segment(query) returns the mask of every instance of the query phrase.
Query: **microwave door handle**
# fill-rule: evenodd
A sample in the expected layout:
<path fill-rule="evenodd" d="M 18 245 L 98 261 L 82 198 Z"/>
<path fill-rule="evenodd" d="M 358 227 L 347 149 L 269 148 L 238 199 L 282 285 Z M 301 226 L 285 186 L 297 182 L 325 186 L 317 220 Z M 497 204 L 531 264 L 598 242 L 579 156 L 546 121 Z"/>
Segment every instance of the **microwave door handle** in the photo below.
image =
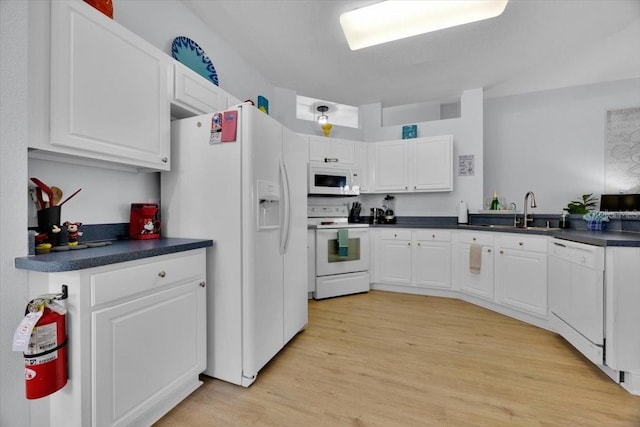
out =
<path fill-rule="evenodd" d="M 287 249 L 290 231 L 290 190 L 288 177 L 286 167 L 281 159 L 279 166 L 280 166 L 281 187 L 283 192 L 283 211 L 284 217 L 282 225 L 281 224 L 280 254 L 286 253 Z"/>

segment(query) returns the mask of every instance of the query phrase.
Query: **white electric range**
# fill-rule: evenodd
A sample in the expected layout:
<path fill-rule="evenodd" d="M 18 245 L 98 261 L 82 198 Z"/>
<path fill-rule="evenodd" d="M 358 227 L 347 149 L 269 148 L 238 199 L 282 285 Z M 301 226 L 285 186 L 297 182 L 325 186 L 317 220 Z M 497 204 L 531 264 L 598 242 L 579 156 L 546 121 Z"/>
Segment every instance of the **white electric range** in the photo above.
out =
<path fill-rule="evenodd" d="M 369 225 L 365 223 L 348 223 L 348 208 L 344 206 L 308 206 L 308 227 L 314 231 L 309 233 L 309 289 L 315 299 L 321 299 L 369 291 L 369 257 L 370 248 L 369 239 Z M 340 239 L 343 244 L 340 248 Z"/>

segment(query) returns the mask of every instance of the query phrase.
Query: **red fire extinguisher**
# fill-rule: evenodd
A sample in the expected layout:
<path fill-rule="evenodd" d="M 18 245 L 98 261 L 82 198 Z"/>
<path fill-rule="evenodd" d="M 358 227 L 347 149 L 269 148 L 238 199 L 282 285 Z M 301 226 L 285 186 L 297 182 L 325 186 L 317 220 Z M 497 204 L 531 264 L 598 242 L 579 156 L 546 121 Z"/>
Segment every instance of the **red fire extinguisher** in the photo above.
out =
<path fill-rule="evenodd" d="M 25 318 L 19 328 L 25 337 L 31 327 L 26 349 L 22 343 L 25 367 L 26 399 L 38 399 L 49 395 L 64 387 L 67 382 L 67 350 L 66 327 L 66 309 L 56 300 L 67 299 L 66 287 L 64 284 L 62 294 L 43 295 L 29 302 L 25 311 Z M 16 337 L 18 330 L 14 336 L 14 350 L 16 350 Z"/>

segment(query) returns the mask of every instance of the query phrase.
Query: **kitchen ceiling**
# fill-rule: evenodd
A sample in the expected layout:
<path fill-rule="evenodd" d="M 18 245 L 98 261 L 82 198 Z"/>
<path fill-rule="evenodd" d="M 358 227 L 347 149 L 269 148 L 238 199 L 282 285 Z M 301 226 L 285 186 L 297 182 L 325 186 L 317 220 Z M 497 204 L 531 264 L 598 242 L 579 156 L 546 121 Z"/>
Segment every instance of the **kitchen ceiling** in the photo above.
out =
<path fill-rule="evenodd" d="M 356 51 L 350 50 L 340 27 L 339 18 L 341 13 L 376 2 L 363 0 L 181 0 L 253 67 L 275 86 L 294 90 L 300 95 L 351 105 L 379 102 L 386 107 L 422 102 L 455 100 L 466 89 L 484 87 L 486 96 L 504 95 L 626 78 L 640 77 L 640 0 L 511 0 L 502 15 L 488 20 L 443 30 Z"/>

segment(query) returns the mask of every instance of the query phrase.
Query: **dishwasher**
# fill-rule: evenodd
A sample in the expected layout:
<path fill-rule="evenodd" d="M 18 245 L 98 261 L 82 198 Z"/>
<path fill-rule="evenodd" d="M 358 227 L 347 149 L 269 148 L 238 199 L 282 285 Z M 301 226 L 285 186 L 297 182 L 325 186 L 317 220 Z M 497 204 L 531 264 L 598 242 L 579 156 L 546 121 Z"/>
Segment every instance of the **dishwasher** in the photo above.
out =
<path fill-rule="evenodd" d="M 549 291 L 550 323 L 552 328 L 592 362 L 598 365 L 604 365 L 605 315 L 605 300 L 604 277 L 605 251 L 603 247 L 583 244 L 555 238 L 549 242 Z"/>

